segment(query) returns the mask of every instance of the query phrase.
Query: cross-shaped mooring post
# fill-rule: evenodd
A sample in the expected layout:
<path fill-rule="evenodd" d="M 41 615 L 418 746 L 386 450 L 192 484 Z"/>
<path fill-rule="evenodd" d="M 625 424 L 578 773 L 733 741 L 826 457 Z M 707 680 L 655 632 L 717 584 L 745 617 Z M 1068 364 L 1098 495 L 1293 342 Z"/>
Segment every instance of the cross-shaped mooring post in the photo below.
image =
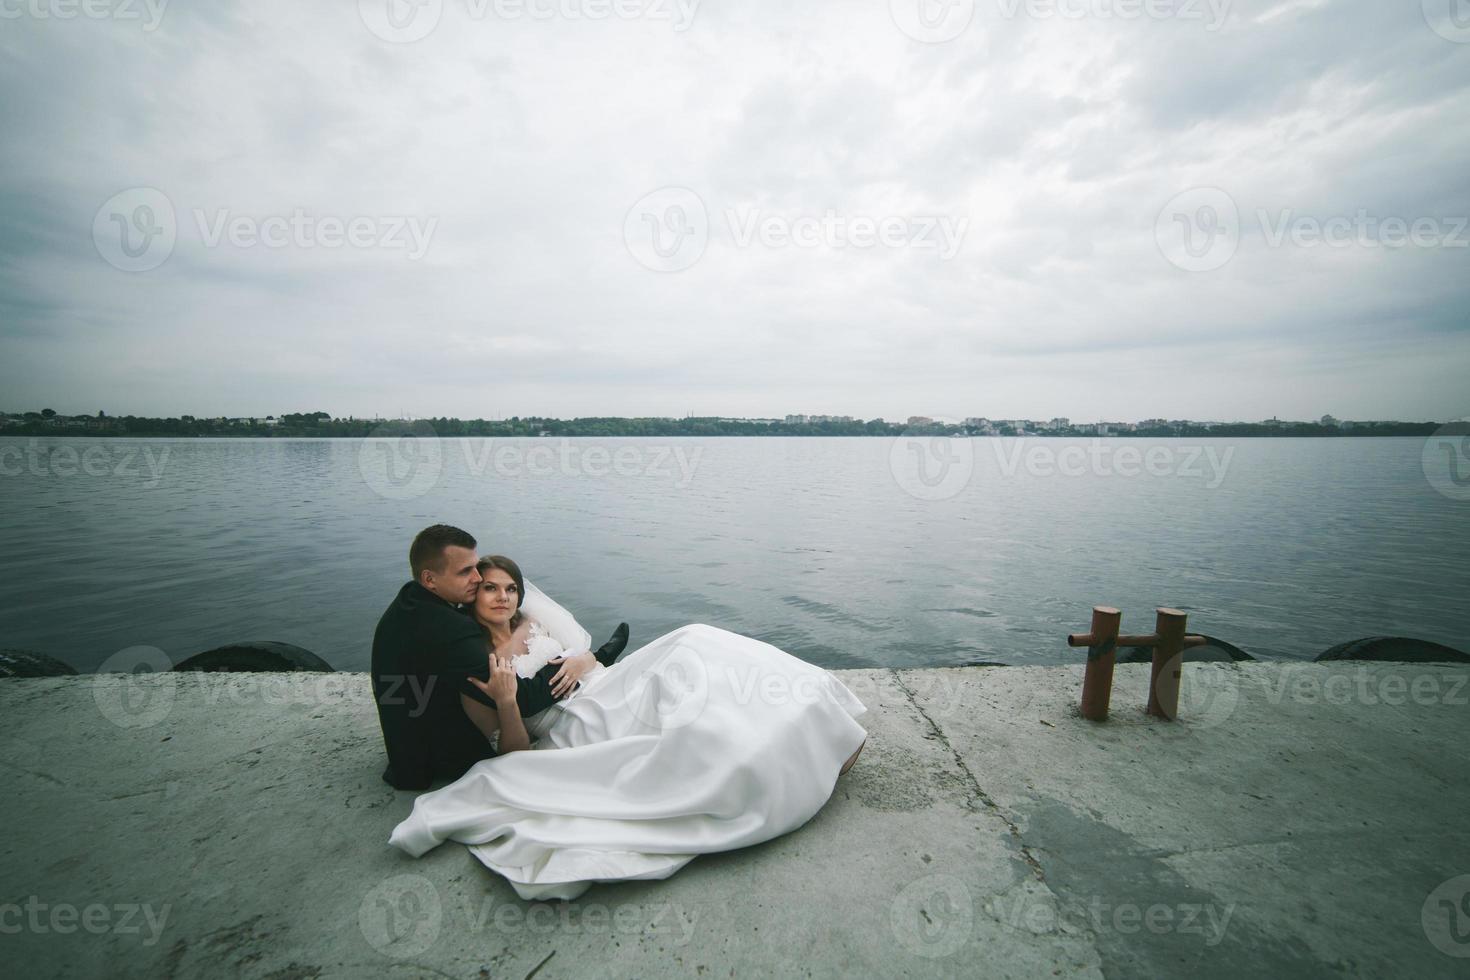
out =
<path fill-rule="evenodd" d="M 1091 630 L 1085 634 L 1069 634 L 1067 643 L 1072 647 L 1087 647 L 1088 651 L 1081 706 L 1082 717 L 1095 721 L 1105 721 L 1108 715 L 1116 653 L 1118 646 L 1152 648 L 1153 655 L 1147 714 L 1172 721 L 1177 717 L 1183 650 L 1188 647 L 1206 645 L 1208 641 L 1206 637 L 1186 635 L 1187 614 L 1177 609 L 1163 608 L 1156 609 L 1156 631 L 1148 635 L 1119 635 L 1121 611 L 1113 607 L 1095 606 L 1092 612 Z"/>

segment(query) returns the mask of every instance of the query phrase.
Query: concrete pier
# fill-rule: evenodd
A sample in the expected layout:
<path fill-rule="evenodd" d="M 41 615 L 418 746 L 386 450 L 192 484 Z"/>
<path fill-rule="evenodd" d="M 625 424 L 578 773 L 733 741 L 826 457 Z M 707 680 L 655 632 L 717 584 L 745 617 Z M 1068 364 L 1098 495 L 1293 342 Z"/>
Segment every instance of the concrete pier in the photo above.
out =
<path fill-rule="evenodd" d="M 823 811 L 798 832 L 747 850 L 700 857 L 668 881 L 597 886 L 573 904 L 526 904 L 459 845 L 448 844 L 415 861 L 385 843 L 414 798 L 383 785 L 381 743 L 365 674 L 152 674 L 0 681 L 0 759 L 7 781 L 0 860 L 0 960 L 11 977 L 643 977 L 1466 976 L 1470 957 L 1470 668 L 1440 664 L 1187 664 L 1179 722 L 1145 717 L 1147 666 L 1118 666 L 1108 723 L 1078 717 L 1083 666 L 839 672 L 868 707 L 869 745 Z"/>

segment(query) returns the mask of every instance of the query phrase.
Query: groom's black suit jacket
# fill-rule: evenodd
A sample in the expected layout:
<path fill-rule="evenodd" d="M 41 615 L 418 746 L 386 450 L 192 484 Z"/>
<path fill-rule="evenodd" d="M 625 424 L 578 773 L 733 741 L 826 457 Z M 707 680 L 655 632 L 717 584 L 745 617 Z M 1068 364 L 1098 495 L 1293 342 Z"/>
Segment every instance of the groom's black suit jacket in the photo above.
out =
<path fill-rule="evenodd" d="M 476 762 L 495 754 L 486 738 L 466 715 L 460 701 L 461 693 L 494 708 L 494 702 L 466 679 L 471 676 L 488 681 L 488 648 L 483 630 L 470 616 L 411 580 L 403 586 L 379 621 L 373 641 L 371 669 L 374 694 L 389 764 L 382 777 L 397 789 L 425 789 L 436 779 L 456 779 Z M 560 666 L 550 664 L 533 678 L 518 678 L 517 701 L 523 718 L 540 711 L 554 703 L 549 682 Z"/>

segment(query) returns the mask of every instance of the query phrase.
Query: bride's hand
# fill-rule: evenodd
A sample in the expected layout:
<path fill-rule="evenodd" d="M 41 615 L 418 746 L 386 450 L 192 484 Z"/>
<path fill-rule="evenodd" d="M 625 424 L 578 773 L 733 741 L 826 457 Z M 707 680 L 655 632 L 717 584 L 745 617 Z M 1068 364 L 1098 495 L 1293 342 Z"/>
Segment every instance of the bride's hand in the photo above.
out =
<path fill-rule="evenodd" d="M 598 665 L 596 658 L 590 651 L 575 655 L 559 657 L 548 662 L 554 665 L 561 664 L 560 669 L 552 679 L 551 686 L 553 695 L 559 699 L 570 693 L 582 677 Z"/>
<path fill-rule="evenodd" d="M 498 663 L 492 658 L 490 676 L 488 683 L 471 676 L 466 678 L 477 688 L 488 696 L 496 703 L 497 709 L 516 698 L 517 690 L 517 682 L 515 670 L 507 663 Z"/>

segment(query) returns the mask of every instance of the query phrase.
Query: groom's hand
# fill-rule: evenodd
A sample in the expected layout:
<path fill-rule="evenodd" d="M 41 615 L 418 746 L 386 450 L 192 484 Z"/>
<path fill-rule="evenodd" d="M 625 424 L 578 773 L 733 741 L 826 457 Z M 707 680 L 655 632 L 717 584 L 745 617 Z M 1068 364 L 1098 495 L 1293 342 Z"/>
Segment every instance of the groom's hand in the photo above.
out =
<path fill-rule="evenodd" d="M 572 691 L 583 676 L 599 664 L 592 652 L 583 652 L 569 657 L 565 656 L 553 659 L 549 662 L 554 665 L 561 665 L 559 670 L 552 679 L 551 688 L 553 695 L 559 699 Z"/>

